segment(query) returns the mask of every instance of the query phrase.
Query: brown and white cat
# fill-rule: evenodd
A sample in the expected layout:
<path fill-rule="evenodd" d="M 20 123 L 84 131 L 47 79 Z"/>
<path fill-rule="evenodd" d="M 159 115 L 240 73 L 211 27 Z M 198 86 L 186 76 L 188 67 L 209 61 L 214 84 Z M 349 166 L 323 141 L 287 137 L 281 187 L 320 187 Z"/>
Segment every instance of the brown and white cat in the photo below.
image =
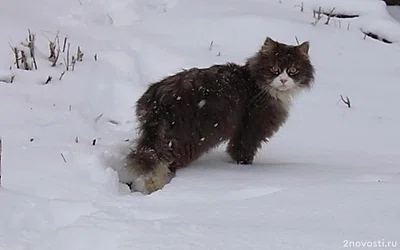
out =
<path fill-rule="evenodd" d="M 120 181 L 131 186 L 131 190 L 149 194 L 164 187 L 174 177 L 176 169 L 184 167 L 200 157 L 205 153 L 223 142 L 228 141 L 227 152 L 237 164 L 251 164 L 259 148 L 272 137 L 287 120 L 292 98 L 303 90 L 310 89 L 314 81 L 314 68 L 309 57 L 309 41 L 296 46 L 280 43 L 267 37 L 260 50 L 243 65 L 230 63 L 203 68 L 192 68 L 168 77 L 150 85 L 146 92 L 137 100 L 136 113 L 139 124 L 140 134 L 136 146 L 126 157 L 124 174 L 120 174 Z"/>

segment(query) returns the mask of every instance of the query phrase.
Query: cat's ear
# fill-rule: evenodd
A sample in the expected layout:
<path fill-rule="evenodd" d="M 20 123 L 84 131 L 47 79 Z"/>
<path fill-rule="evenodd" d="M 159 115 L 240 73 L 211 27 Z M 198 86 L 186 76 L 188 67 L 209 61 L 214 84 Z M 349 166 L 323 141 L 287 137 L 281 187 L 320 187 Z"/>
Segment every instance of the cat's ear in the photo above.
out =
<path fill-rule="evenodd" d="M 263 46 L 262 47 L 262 52 L 267 53 L 275 49 L 277 45 L 277 44 L 274 40 L 269 37 L 267 37 L 264 42 Z"/>
<path fill-rule="evenodd" d="M 300 52 L 306 55 L 308 55 L 309 51 L 310 43 L 307 41 L 306 41 L 301 44 L 297 46 Z"/>

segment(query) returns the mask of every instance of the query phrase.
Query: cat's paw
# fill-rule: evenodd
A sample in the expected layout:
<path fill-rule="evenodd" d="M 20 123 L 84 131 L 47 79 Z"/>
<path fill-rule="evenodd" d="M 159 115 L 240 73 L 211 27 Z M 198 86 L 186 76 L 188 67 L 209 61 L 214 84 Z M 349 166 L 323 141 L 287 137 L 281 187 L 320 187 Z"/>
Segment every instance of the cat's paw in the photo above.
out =
<path fill-rule="evenodd" d="M 251 165 L 252 163 L 252 161 L 250 160 L 236 160 L 237 164 L 242 165 Z"/>

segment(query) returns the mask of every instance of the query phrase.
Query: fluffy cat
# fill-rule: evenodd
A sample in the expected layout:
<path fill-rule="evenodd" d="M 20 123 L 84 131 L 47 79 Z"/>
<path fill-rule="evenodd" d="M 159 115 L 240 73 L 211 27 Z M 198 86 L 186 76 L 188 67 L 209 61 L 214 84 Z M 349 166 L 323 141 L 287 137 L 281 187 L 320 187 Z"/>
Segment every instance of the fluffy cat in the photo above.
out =
<path fill-rule="evenodd" d="M 314 68 L 309 57 L 309 41 L 296 46 L 280 43 L 267 37 L 259 50 L 242 65 L 231 63 L 216 65 L 206 68 L 192 68 L 168 77 L 150 85 L 146 92 L 137 100 L 136 111 L 140 134 L 136 146 L 126 157 L 124 174 L 120 175 L 120 181 L 129 185 L 132 191 L 138 191 L 144 194 L 149 194 L 162 188 L 174 177 L 176 170 L 186 166 L 223 142 L 228 141 L 227 152 L 237 164 L 251 164 L 259 148 L 272 137 L 287 120 L 292 99 L 303 90 L 310 89 L 314 81 Z"/>

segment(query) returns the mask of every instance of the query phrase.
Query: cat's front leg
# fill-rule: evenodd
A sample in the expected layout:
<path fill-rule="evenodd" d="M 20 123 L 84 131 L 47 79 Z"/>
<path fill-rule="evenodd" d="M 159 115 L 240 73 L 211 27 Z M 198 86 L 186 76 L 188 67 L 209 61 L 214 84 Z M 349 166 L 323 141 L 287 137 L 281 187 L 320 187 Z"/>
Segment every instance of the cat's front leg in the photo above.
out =
<path fill-rule="evenodd" d="M 267 142 L 278 130 L 283 123 L 286 118 L 286 114 L 282 112 L 281 114 L 277 113 L 273 113 L 269 112 L 269 115 L 261 115 L 255 112 L 248 112 L 242 121 L 240 126 L 231 138 L 228 145 L 227 149 L 227 153 L 239 164 L 252 164 L 255 156 L 257 152 L 261 147 L 263 142 Z M 260 119 L 260 117 L 265 117 L 264 119 Z"/>
<path fill-rule="evenodd" d="M 263 141 L 265 141 L 265 130 L 262 123 L 255 122 L 250 119 L 251 114 L 248 114 L 243 120 L 240 127 L 236 131 L 228 143 L 227 152 L 237 164 L 252 164 L 255 156 Z"/>
<path fill-rule="evenodd" d="M 237 164 L 252 164 L 258 149 L 261 145 L 262 139 L 258 137 L 253 134 L 251 135 L 246 133 L 246 129 L 240 129 L 230 140 L 227 148 L 227 152 Z"/>

